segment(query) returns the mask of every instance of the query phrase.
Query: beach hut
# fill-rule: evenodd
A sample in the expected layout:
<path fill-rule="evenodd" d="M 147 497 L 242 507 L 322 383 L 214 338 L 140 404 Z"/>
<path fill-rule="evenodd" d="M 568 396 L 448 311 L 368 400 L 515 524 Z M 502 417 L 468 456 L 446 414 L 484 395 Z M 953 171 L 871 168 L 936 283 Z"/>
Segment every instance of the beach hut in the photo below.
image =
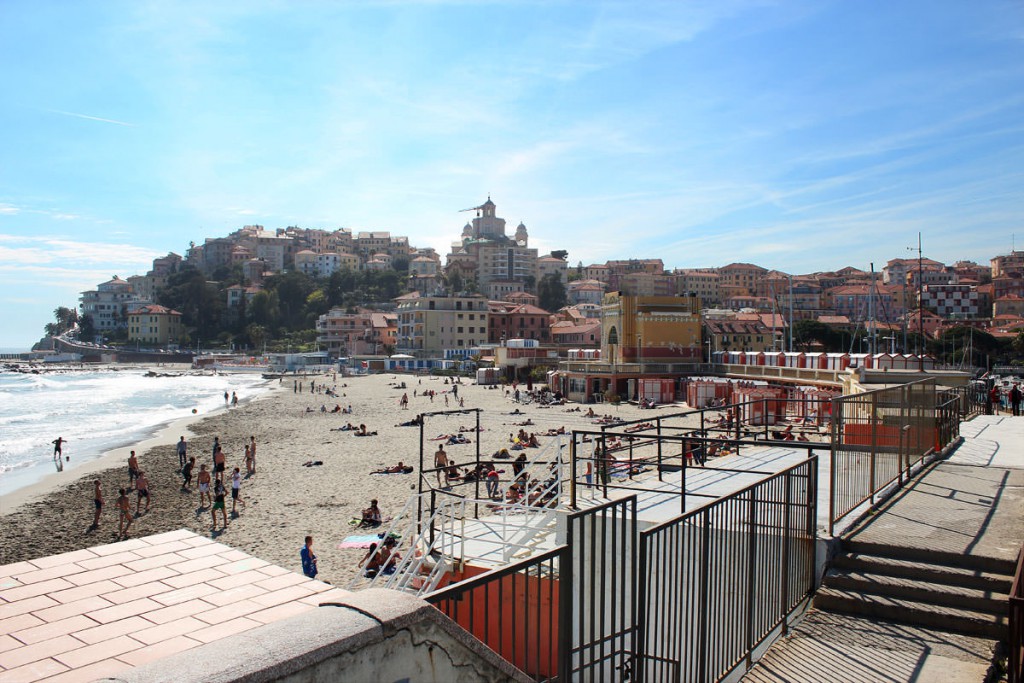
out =
<path fill-rule="evenodd" d="M 782 365 L 783 361 L 783 356 L 782 352 L 772 351 L 767 351 L 762 354 L 764 359 L 763 362 L 764 366 L 778 367 Z"/>
<path fill-rule="evenodd" d="M 745 354 L 745 364 L 748 365 L 759 366 L 764 364 L 764 358 L 762 353 L 758 351 L 747 351 Z"/>
<path fill-rule="evenodd" d="M 804 367 L 804 357 L 802 353 L 798 352 L 784 352 L 783 355 L 785 367 L 794 368 L 800 368 Z"/>
<path fill-rule="evenodd" d="M 741 351 L 728 351 L 728 363 L 740 365 L 745 364 L 746 356 L 745 352 Z"/>
<path fill-rule="evenodd" d="M 836 353 L 826 353 L 824 359 L 824 368 L 829 370 L 838 371 L 846 370 L 850 363 L 850 358 L 848 354 L 844 353 Z"/>
<path fill-rule="evenodd" d="M 811 369 L 825 369 L 825 354 L 821 352 L 805 352 L 805 367 Z"/>

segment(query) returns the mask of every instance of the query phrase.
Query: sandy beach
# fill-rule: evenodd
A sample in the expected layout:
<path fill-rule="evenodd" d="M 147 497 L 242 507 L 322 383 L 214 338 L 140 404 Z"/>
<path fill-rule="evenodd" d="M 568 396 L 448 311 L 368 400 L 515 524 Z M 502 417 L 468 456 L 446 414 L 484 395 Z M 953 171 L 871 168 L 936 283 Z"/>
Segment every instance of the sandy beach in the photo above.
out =
<path fill-rule="evenodd" d="M 183 527 L 287 568 L 299 571 L 298 552 L 306 535 L 313 535 L 322 579 L 343 585 L 353 577 L 364 550 L 336 548 L 347 535 L 360 533 L 349 524 L 376 497 L 385 517 L 400 511 L 416 488 L 419 475 L 419 428 L 395 426 L 421 413 L 458 408 L 442 378 L 384 374 L 333 380 L 329 375 L 316 379 L 317 383 L 337 387 L 338 398 L 309 392 L 309 378 L 303 379 L 303 393 L 296 393 L 289 378 L 261 397 L 187 425 L 173 425 L 148 442 L 134 447 L 150 483 L 154 503 L 132 524 L 131 535 L 146 535 Z M 120 487 L 128 485 L 125 448 L 89 467 L 69 473 L 77 477 L 69 482 L 52 476 L 38 486 L 6 496 L 0 516 L 0 565 L 117 541 L 117 518 L 114 504 Z M 179 434 L 185 434 L 197 464 L 210 463 L 213 438 L 218 436 L 227 456 L 228 471 L 237 466 L 245 473 L 244 444 L 254 435 L 257 443 L 257 473 L 242 484 L 243 505 L 232 518 L 230 494 L 227 499 L 229 517 L 227 530 L 211 531 L 210 507 L 199 509 L 198 486 L 189 492 L 182 491 L 175 445 Z M 466 409 L 480 408 L 482 458 L 507 445 L 509 434 L 521 428 L 515 424 L 529 418 L 534 424 L 526 430 L 540 434 L 550 428 L 598 429 L 582 412 L 566 412 L 576 405 L 545 407 L 515 404 L 503 391 L 464 382 L 458 388 Z M 475 427 L 475 413 L 428 418 L 425 438 Z M 682 410 L 685 406 L 662 406 L 658 411 L 642 410 L 633 405 L 595 406 L 596 411 L 634 420 Z M 99 531 L 88 531 L 93 517 L 93 479 L 100 478 L 106 500 Z M 445 446 L 455 462 L 464 463 L 475 459 L 476 444 Z M 418 468 L 409 475 L 372 476 L 371 471 L 400 462 Z M 378 436 L 354 437 L 351 432 L 335 430 L 348 422 L 365 425 Z M 321 407 L 352 406 L 353 415 L 319 412 Z M 424 442 L 428 468 L 438 441 Z M 403 392 L 409 394 L 409 409 L 399 408 Z M 422 394 L 429 389 L 437 393 L 433 401 Z M 309 462 L 322 461 L 322 465 L 304 467 Z M 508 414 L 518 408 L 522 415 Z"/>

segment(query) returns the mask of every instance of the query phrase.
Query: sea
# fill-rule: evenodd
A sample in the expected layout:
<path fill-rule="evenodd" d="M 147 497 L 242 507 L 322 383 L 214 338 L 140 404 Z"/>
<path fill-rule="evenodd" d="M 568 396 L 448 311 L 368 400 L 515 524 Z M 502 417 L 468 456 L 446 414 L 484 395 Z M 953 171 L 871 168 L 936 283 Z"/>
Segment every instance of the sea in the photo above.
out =
<path fill-rule="evenodd" d="M 270 383 L 258 374 L 148 376 L 145 368 L 109 368 L 84 371 L 47 369 L 37 374 L 0 371 L 0 496 L 32 484 L 56 470 L 52 442 L 59 437 L 67 439 L 62 452 L 71 459 L 63 463 L 64 472 L 72 475 L 75 468 L 100 457 L 109 450 L 145 440 L 171 421 L 194 415 L 207 415 L 225 408 L 224 392 L 236 392 L 240 400 L 250 399 L 269 388 Z M 153 372 L 173 374 L 172 370 L 152 368 Z"/>

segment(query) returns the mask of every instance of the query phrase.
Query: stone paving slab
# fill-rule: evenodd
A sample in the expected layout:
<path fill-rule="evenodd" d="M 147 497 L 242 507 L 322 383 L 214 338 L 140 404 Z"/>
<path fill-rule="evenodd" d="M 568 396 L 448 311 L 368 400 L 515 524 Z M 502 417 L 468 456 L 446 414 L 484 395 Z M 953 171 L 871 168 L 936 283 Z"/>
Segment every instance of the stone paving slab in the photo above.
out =
<path fill-rule="evenodd" d="M 933 550 L 1012 561 L 1016 559 L 1024 539 L 1024 469 L 986 467 L 940 462 L 916 481 L 897 494 L 864 524 L 847 536 L 851 540 L 919 549 Z"/>
<path fill-rule="evenodd" d="M 320 602 L 342 599 L 349 592 L 309 579 L 183 529 L 33 560 L 0 566 L 0 683 L 69 683 L 113 676 L 128 669 L 316 608 Z"/>
<path fill-rule="evenodd" d="M 783 640 L 775 644 L 742 680 L 746 683 L 901 683 L 909 681 L 926 681 L 930 683 L 984 682 L 994 653 L 995 641 L 979 638 L 923 629 L 881 621 L 812 610 Z"/>

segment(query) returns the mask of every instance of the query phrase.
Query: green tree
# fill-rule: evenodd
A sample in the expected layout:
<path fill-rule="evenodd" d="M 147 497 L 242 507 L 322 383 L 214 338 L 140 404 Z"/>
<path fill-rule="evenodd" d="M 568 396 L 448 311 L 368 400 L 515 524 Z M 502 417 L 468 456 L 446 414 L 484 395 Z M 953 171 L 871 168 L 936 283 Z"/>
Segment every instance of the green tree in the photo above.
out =
<path fill-rule="evenodd" d="M 563 307 L 567 304 L 567 297 L 566 290 L 558 274 L 550 273 L 542 277 L 537 288 L 538 299 L 540 308 L 550 312 L 556 311 Z"/>
<path fill-rule="evenodd" d="M 834 350 L 841 342 L 835 332 L 828 326 L 815 320 L 801 320 L 795 322 L 792 327 L 793 339 L 794 346 L 804 351 L 809 351 L 816 343 L 827 350 Z"/>

